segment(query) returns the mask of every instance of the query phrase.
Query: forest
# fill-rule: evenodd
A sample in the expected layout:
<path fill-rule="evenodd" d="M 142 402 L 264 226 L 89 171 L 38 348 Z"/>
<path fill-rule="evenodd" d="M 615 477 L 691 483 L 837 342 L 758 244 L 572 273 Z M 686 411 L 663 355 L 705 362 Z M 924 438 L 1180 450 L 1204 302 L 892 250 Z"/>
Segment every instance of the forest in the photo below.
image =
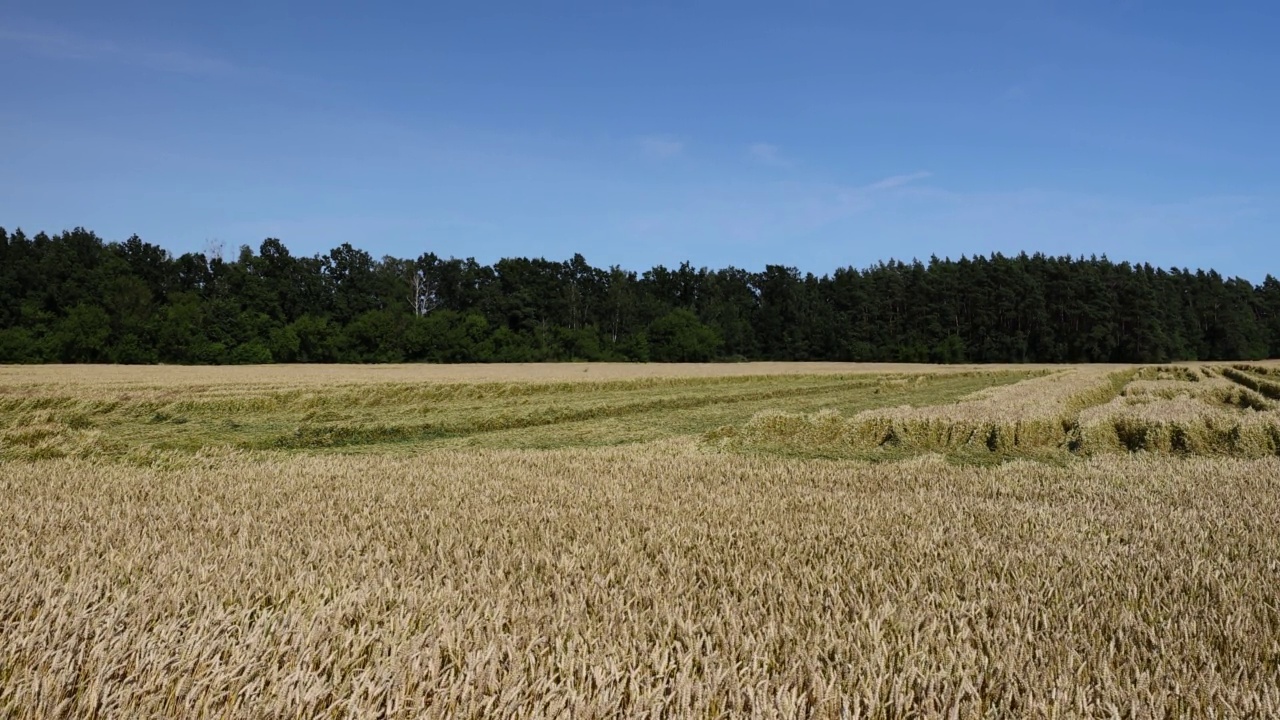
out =
<path fill-rule="evenodd" d="M 863 269 L 848 267 L 820 276 L 777 264 L 760 270 L 656 266 L 644 272 L 591 266 L 581 254 L 564 261 L 515 257 L 489 264 L 425 253 L 415 258 L 377 257 L 346 242 L 322 255 L 296 256 L 274 237 L 225 259 L 220 252 L 173 254 L 136 236 L 112 243 L 83 228 L 33 236 L 0 228 L 0 363 L 123 363 L 246 364 L 281 362 L 439 362 L 828 360 L 956 363 L 1087 362 L 1149 363 L 1188 360 L 1238 360 L 1280 357 L 1280 282 L 1269 274 L 1261 285 L 1206 270 L 1166 269 L 1106 259 L 1021 254 L 884 262 Z"/>

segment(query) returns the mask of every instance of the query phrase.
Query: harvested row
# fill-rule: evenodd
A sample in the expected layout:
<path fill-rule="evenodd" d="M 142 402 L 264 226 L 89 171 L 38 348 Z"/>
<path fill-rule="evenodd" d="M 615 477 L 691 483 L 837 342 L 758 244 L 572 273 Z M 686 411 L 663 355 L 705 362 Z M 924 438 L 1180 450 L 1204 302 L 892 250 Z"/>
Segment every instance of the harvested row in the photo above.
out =
<path fill-rule="evenodd" d="M 708 436 L 729 444 L 783 445 L 801 447 L 822 447 L 867 450 L 886 447 L 916 451 L 939 451 L 970 449 L 1002 452 L 1065 447 L 1070 441 L 1080 411 L 1110 401 L 1133 376 L 1135 371 L 1081 366 L 1012 385 L 981 390 L 956 403 L 919 407 L 901 407 L 867 410 L 847 418 L 831 411 L 807 415 L 784 413 L 759 413 L 739 431 L 728 427 Z"/>
<path fill-rule="evenodd" d="M 1280 415 L 1274 402 L 1255 390 L 1266 390 L 1267 384 L 1232 368 L 1223 368 L 1221 376 L 1201 368 L 1208 376 L 1191 383 L 1162 380 L 1136 380 L 1127 385 L 1121 396 L 1107 404 L 1087 410 L 1080 416 L 1078 449 L 1088 453 L 1127 452 L 1141 451 L 1184 454 L 1259 457 L 1276 455 L 1280 448 Z"/>
<path fill-rule="evenodd" d="M 1178 383 L 1187 382 L 1198 382 L 1205 379 L 1214 377 L 1214 372 L 1208 368 L 1202 367 L 1191 367 L 1179 365 L 1159 365 L 1139 368 L 1134 375 L 1134 381 L 1166 381 Z"/>
<path fill-rule="evenodd" d="M 1253 368 L 1249 366 L 1237 366 L 1221 370 L 1223 375 L 1238 384 L 1255 391 L 1272 399 L 1280 400 L 1280 383 L 1262 376 L 1252 373 L 1266 373 L 1264 368 Z"/>
<path fill-rule="evenodd" d="M 1089 367 L 1075 369 L 1009 386 L 984 390 L 959 403 L 918 408 L 903 407 L 859 413 L 852 420 L 861 441 L 924 450 L 983 447 L 991 451 L 1010 451 L 1016 449 L 1055 447 L 1065 441 L 1078 413 L 1085 408 L 1106 402 L 1116 395 L 1132 375 L 1131 371 Z"/>
<path fill-rule="evenodd" d="M 1214 405 L 1226 405 L 1242 409 L 1250 409 L 1263 411 L 1277 409 L 1277 403 L 1250 388 L 1240 385 L 1219 374 L 1201 375 L 1197 374 L 1197 379 L 1193 381 L 1135 379 L 1125 386 L 1121 396 L 1131 402 L 1141 402 L 1154 399 L 1174 400 L 1183 397 L 1188 397 Z"/>
<path fill-rule="evenodd" d="M 1082 369 L 1074 373 L 1052 375 L 1004 387 L 987 389 L 954 404 L 916 408 L 904 407 L 865 411 L 848 418 L 832 411 L 813 414 L 760 413 L 740 429 L 727 428 L 707 436 L 725 446 L 789 452 L 813 452 L 860 455 L 881 447 L 916 452 L 980 451 L 1025 453 L 1057 450 L 1091 454 L 1140 451 L 1256 458 L 1280 454 L 1280 408 L 1270 394 L 1280 386 L 1239 370 L 1158 366 L 1126 371 Z"/>
<path fill-rule="evenodd" d="M 165 388 L 100 389 L 97 394 L 80 397 L 59 393 L 0 395 L 0 458 L 119 457 L 172 449 L 192 452 L 211 447 L 292 451 L 412 448 L 443 443 L 529 444 L 537 447 L 645 441 L 681 434 L 696 435 L 723 424 L 744 422 L 757 412 L 770 407 L 809 412 L 834 405 L 849 412 L 904 403 L 949 402 L 980 389 L 1026 378 L 1026 372 L 954 372 L 950 373 L 884 376 L 866 374 L 694 379 L 646 378 L 624 382 L 409 386 L 401 384 L 374 384 L 245 391 L 241 398 L 216 385 L 186 398 Z"/>
<path fill-rule="evenodd" d="M 1150 452 L 1243 457 L 1249 458 L 1274 456 L 1280 448 L 1280 415 L 1273 411 L 1240 410 L 1226 404 L 1212 404 L 1187 396 L 1174 399 L 1154 399 L 1143 402 L 1116 402 L 1084 412 L 1079 423 L 1080 450 L 1091 453 L 1146 451 Z"/>
<path fill-rule="evenodd" d="M 1240 364 L 1233 366 L 1237 369 L 1252 373 L 1257 375 L 1273 377 L 1280 377 L 1280 365 L 1274 364 L 1263 365 L 1261 364 Z"/>

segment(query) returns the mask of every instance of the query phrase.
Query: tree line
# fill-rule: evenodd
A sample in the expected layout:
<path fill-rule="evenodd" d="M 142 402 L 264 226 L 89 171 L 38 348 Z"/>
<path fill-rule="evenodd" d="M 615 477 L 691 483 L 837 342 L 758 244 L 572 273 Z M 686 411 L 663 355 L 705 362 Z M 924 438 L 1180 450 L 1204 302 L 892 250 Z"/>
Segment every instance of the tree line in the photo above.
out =
<path fill-rule="evenodd" d="M 591 266 L 580 254 L 566 261 L 509 257 L 489 265 L 427 253 L 414 258 L 376 257 L 346 242 L 322 255 L 294 256 L 278 238 L 241 248 L 233 260 L 218 252 L 174 254 L 136 237 L 109 243 L 84 228 L 32 236 L 0 228 L 0 362 L 144 363 L 437 362 L 801 360 L 926 362 L 1149 362 L 1280 358 L 1280 282 L 1269 275 L 1261 285 L 1209 271 L 1159 268 L 1106 259 L 1019 254 L 888 262 L 819 276 L 774 264 L 759 271 L 658 266 L 643 272 Z"/>

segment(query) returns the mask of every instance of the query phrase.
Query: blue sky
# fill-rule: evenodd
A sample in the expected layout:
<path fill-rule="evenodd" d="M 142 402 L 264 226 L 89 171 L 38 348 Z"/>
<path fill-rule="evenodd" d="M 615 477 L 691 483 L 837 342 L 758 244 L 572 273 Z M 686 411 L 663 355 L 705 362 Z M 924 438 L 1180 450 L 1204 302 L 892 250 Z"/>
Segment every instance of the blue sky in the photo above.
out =
<path fill-rule="evenodd" d="M 113 240 L 134 233 L 177 252 L 281 238 L 296 254 L 317 254 L 346 240 L 377 255 L 538 256 L 561 259 L 581 251 L 591 263 L 640 269 L 687 260 L 712 267 L 787 264 L 818 273 L 887 259 L 1020 251 L 1109 256 L 1167 266 L 1207 267 L 1256 280 L 1280 272 L 1280 4 L 1265 2 L 1062 1 L 853 3 L 651 2 L 83 2 L 9 0 L 0 7 L 0 225 L 34 232 L 84 225 Z"/>

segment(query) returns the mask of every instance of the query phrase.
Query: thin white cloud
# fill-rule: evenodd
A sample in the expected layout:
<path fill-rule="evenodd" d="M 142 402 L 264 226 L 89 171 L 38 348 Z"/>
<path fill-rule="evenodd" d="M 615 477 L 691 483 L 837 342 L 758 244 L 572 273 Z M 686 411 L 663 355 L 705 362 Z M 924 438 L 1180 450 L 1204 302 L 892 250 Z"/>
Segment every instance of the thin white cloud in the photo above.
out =
<path fill-rule="evenodd" d="M 162 49 L 121 45 L 111 41 L 88 37 L 65 31 L 37 31 L 0 27 L 0 40 L 29 54 L 52 59 L 115 63 L 140 67 L 162 72 L 192 75 L 225 75 L 237 72 L 237 66 L 222 59 L 174 49 Z"/>
<path fill-rule="evenodd" d="M 640 139 L 640 146 L 644 153 L 652 157 L 661 158 L 671 158 L 679 156 L 684 152 L 685 146 L 683 142 L 667 136 L 650 136 Z"/>
<path fill-rule="evenodd" d="M 911 173 L 890 176 L 870 184 L 865 188 L 868 190 L 885 190 L 903 186 L 916 181 L 926 179 L 932 176 L 932 173 L 925 171 L 920 171 Z"/>
<path fill-rule="evenodd" d="M 783 156 L 779 148 L 775 145 L 768 143 L 758 142 L 748 146 L 748 154 L 755 161 L 761 164 L 778 167 L 790 166 L 790 164 Z"/>

